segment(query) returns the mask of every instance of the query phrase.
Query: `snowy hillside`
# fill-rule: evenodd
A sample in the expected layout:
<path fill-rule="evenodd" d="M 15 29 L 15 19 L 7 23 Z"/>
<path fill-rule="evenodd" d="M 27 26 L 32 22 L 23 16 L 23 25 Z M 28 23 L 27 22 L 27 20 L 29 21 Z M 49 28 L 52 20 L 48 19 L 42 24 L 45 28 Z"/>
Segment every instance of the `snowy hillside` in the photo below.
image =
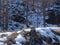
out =
<path fill-rule="evenodd" d="M 44 17 L 42 11 L 42 9 L 37 7 L 32 8 L 34 7 L 29 4 L 27 6 L 27 2 L 25 3 L 24 4 L 24 0 L 9 0 L 8 3 L 8 13 L 9 17 L 8 22 L 8 30 L 17 30 L 21 29 L 25 26 L 27 25 L 28 28 L 30 24 L 31 25 L 34 25 L 36 27 L 43 27 L 44 25 Z M 59 17 L 60 19 L 60 14 L 59 16 L 60 12 L 59 14 L 60 10 L 59 12 L 60 8 L 59 9 L 60 6 L 58 1 L 57 3 L 55 3 L 51 6 L 50 7 L 46 7 L 46 12 L 48 12 L 49 14 L 46 15 L 48 16 L 45 16 L 46 21 L 45 24 L 45 25 L 49 27 L 54 26 L 58 26 L 56 25 L 60 26 L 59 22 L 60 23 Z M 4 5 L 5 9 L 4 7 L 4 14 L 6 10 L 5 11 L 6 7 L 6 2 L 4 1 L 5 2 Z M 40 7 L 42 3 L 40 2 L 36 3 L 35 1 L 36 6 L 37 5 L 39 4 Z M 52 14 L 51 15 L 50 17 L 49 15 L 50 13 L 50 10 Z M 1 23 L 2 24 L 1 22 L 0 26 L 1 28 L 0 29 L 2 28 L 1 25 L 2 27 Z M 2 16 L 0 20 L 2 21 L 3 17 L 2 19 Z M 31 2 L 32 4 L 34 3 L 32 2 Z M 25 23 L 28 22 L 27 24 Z M 26 18 L 27 16 L 27 20 Z M 53 14 L 53 12 L 54 12 L 54 13 Z M 55 21 L 55 19 L 56 19 L 56 20 Z M 5 23 L 5 22 L 4 21 L 4 23 Z"/>
<path fill-rule="evenodd" d="M 42 9 L 39 8 L 35 8 L 33 9 L 33 7 L 31 7 L 30 5 L 27 5 L 27 3 L 24 3 L 24 0 L 15 0 L 15 1 L 9 1 L 9 7 L 8 8 L 9 8 L 9 16 L 11 16 L 12 20 L 10 21 L 11 23 L 8 23 L 12 25 L 9 25 L 9 30 L 12 29 L 13 31 L 14 29 L 20 29 L 23 28 L 26 24 L 25 22 L 23 23 L 24 20 L 26 20 L 26 16 L 27 16 L 27 20 L 29 20 L 27 22 L 28 22 L 27 25 L 29 26 L 31 24 L 31 25 L 34 25 L 35 27 L 43 27 L 44 26 L 44 16 L 43 16 Z M 48 16 L 45 17 L 46 20 L 49 21 L 49 22 L 45 22 L 45 25 L 49 27 L 49 26 L 56 26 L 59 25 L 59 23 L 57 25 L 56 22 L 60 22 L 59 18 L 60 18 L 60 16 L 58 15 L 59 14 L 59 7 L 57 7 L 58 6 L 58 4 L 54 4 L 54 5 L 52 5 L 51 7 L 48 7 L 46 8 L 46 11 L 53 10 L 54 11 L 54 15 L 53 15 L 53 12 L 52 12 L 51 16 L 53 15 L 55 18 L 52 17 L 49 17 L 49 13 Z M 22 21 L 20 19 L 18 20 L 18 19 L 15 18 L 15 21 L 13 19 L 14 18 L 14 15 L 17 15 L 16 17 L 18 16 L 24 17 L 22 18 L 23 19 Z M 41 3 L 39 2 L 37 3 L 35 2 L 35 4 L 40 4 L 41 5 Z M 50 20 L 50 18 L 53 19 L 53 21 L 52 20 Z M 58 17 L 55 16 L 57 14 Z M 55 19 L 58 18 L 57 21 Z M 15 25 L 17 25 L 16 27 Z M 59 3 L 59 2 L 56 2 Z M 11 28 L 14 28 L 14 29 Z M 28 8 L 27 7 L 28 6 Z M 18 17 L 18 18 L 20 18 Z M 50 23 L 50 22 L 52 22 Z M 16 24 L 16 23 L 18 23 Z M 21 25 L 21 24 L 23 24 Z M 31 2 L 32 3 L 32 2 Z M 58 9 L 57 8 L 58 8 Z M 56 11 L 57 10 L 57 11 Z M 56 12 L 56 13 L 55 12 Z M 38 16 L 37 16 L 38 15 Z M 17 21 L 16 20 L 17 20 Z M 20 20 L 20 21 L 19 20 Z"/>
<path fill-rule="evenodd" d="M 7 42 L 7 45 L 60 45 L 60 27 L 52 27 L 54 28 L 50 27 L 42 27 L 34 29 L 36 30 L 36 32 L 32 31 L 31 33 L 31 29 L 26 29 L 18 31 L 8 32 L 4 32 L 0 33 L 0 45 L 5 45 Z"/>

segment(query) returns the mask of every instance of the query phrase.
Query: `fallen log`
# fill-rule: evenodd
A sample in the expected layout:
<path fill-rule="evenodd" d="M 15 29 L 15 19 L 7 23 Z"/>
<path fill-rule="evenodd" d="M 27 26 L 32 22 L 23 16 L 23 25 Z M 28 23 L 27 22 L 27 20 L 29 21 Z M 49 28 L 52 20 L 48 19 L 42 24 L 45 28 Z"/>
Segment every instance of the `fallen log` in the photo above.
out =
<path fill-rule="evenodd" d="M 60 36 L 60 30 L 52 30 L 53 33 Z"/>

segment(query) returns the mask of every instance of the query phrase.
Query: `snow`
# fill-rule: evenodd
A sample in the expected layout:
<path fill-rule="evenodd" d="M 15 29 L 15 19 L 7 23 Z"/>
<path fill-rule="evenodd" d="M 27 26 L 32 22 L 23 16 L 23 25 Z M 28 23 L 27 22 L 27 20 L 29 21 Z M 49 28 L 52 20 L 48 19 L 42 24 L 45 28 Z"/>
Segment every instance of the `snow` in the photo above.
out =
<path fill-rule="evenodd" d="M 26 40 L 23 36 L 19 34 L 15 40 L 17 40 L 15 41 L 22 43 L 20 42 L 25 42 Z"/>
<path fill-rule="evenodd" d="M 0 42 L 0 45 L 4 45 L 4 43 L 2 42 Z"/>
<path fill-rule="evenodd" d="M 16 44 L 18 45 L 22 45 L 22 44 L 16 41 Z"/>
<path fill-rule="evenodd" d="M 56 36 L 59 40 L 60 40 L 60 36 Z"/>
<path fill-rule="evenodd" d="M 1 32 L 0 35 L 5 34 L 9 35 L 8 36 L 12 34 L 14 32 Z"/>
<path fill-rule="evenodd" d="M 6 40 L 4 38 L 0 38 L 0 42 L 1 40 L 2 42 Z"/>
<path fill-rule="evenodd" d="M 56 38 L 60 41 L 60 36 L 54 34 L 51 30 L 60 30 L 60 27 L 38 27 L 40 28 L 36 28 L 36 32 L 42 35 L 42 36 L 49 37 L 52 39 L 52 43 L 56 42 L 53 38 L 57 37 Z M 20 33 L 23 31 L 21 30 L 16 32 L 18 33 L 18 34 L 16 38 L 15 39 L 17 45 L 23 45 L 21 44 L 26 42 L 25 36 L 24 38 Z M 0 45 L 4 45 L 4 43 L 3 42 L 7 40 L 7 39 L 6 35 L 5 37 L 1 37 L 3 38 L 0 37 L 0 41 Z M 3 34 L 7 34 L 9 36 L 14 32 L 2 32 L 4 33 L 0 33 L 0 36 Z M 31 29 L 29 28 L 24 30 L 27 32 L 30 32 Z M 47 42 L 43 40 L 43 43 L 46 44 L 47 44 Z M 13 45 L 15 45 L 14 43 Z"/>
<path fill-rule="evenodd" d="M 45 36 L 49 36 L 52 37 L 54 36 L 51 36 L 55 34 L 51 32 L 51 28 L 53 30 L 60 30 L 60 27 L 39 27 L 41 28 L 36 28 L 36 32 L 38 32 L 43 35 Z M 26 29 L 24 30 L 30 32 L 31 29 Z M 48 31 L 49 34 L 47 34 Z"/>

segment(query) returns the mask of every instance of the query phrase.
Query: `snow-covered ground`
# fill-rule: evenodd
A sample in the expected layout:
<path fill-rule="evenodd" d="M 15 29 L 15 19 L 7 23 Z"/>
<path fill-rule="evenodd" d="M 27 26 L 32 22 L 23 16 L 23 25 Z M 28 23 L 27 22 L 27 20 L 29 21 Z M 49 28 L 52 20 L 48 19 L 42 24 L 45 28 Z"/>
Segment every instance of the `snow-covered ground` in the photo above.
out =
<path fill-rule="evenodd" d="M 36 32 L 41 35 L 43 36 L 42 41 L 44 42 L 42 43 L 46 45 L 47 43 L 48 45 L 47 41 L 46 41 L 44 40 L 43 39 L 45 36 L 46 38 L 46 40 L 47 40 L 48 36 L 49 37 L 53 40 L 52 41 L 51 43 L 58 42 L 60 42 L 60 35 L 58 35 L 51 31 L 53 30 L 54 31 L 59 30 L 60 32 L 60 27 L 52 27 L 54 28 L 50 27 L 38 27 L 40 28 L 36 28 Z M 21 31 L 15 31 L 17 32 L 13 31 L 14 32 L 1 32 L 0 35 L 0 45 L 4 45 L 7 43 L 4 44 L 4 42 L 8 40 L 8 36 L 11 36 L 13 33 L 16 32 L 14 33 L 18 33 L 18 34 L 15 39 L 16 43 L 15 45 L 18 44 L 16 45 L 21 45 L 26 43 L 26 38 L 22 36 L 24 35 L 21 34 L 21 32 L 24 33 L 22 31 L 24 30 L 19 30 Z M 25 32 L 30 32 L 31 29 L 25 29 Z M 13 38 L 14 36 L 15 35 L 12 36 Z M 3 34 L 3 38 L 2 36 Z M 27 36 L 26 34 L 25 36 Z"/>

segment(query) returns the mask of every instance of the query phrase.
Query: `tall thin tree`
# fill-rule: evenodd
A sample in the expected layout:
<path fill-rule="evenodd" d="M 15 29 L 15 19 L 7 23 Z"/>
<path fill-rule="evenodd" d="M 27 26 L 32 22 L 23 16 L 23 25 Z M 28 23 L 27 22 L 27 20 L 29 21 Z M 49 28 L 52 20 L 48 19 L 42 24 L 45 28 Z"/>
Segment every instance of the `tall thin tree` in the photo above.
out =
<path fill-rule="evenodd" d="M 6 30 L 8 30 L 8 0 L 6 0 Z"/>

